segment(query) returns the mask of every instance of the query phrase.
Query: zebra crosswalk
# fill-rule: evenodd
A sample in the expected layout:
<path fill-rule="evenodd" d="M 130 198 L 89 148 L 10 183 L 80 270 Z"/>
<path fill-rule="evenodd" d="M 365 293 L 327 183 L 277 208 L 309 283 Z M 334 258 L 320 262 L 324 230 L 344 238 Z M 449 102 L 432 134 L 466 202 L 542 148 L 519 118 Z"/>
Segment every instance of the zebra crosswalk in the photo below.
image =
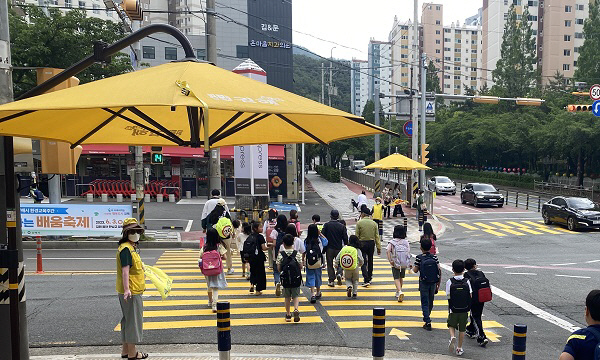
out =
<path fill-rule="evenodd" d="M 546 225 L 541 221 L 536 221 L 522 220 L 520 221 L 489 221 L 461 222 L 459 221 L 454 223 L 465 229 L 475 232 L 482 232 L 496 236 L 501 237 L 512 235 L 520 236 L 541 235 L 554 234 L 552 235 L 575 234 L 579 234 L 578 232 L 574 232 L 560 226 Z"/>

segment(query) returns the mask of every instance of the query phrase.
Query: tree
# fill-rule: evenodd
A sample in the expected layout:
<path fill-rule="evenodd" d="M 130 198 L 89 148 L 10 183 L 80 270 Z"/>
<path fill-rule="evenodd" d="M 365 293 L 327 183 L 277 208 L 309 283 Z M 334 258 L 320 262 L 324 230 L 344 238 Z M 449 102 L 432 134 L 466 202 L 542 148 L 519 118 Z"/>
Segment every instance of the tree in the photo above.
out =
<path fill-rule="evenodd" d="M 426 92 L 441 93 L 440 80 L 438 73 L 439 69 L 436 67 L 434 62 L 431 59 L 427 67 L 426 80 Z"/>
<path fill-rule="evenodd" d="M 577 61 L 577 68 L 574 75 L 575 79 L 579 81 L 583 81 L 589 84 L 600 82 L 600 62 L 598 62 L 598 56 L 597 52 L 600 45 L 600 6 L 597 0 L 589 1 L 589 17 L 585 20 L 583 30 L 585 38 L 584 44 L 580 49 L 579 57 Z"/>
<path fill-rule="evenodd" d="M 492 77 L 495 83 L 494 88 L 496 94 L 501 96 L 510 97 L 525 97 L 530 91 L 531 87 L 535 84 L 538 72 L 536 66 L 537 59 L 536 52 L 535 38 L 528 20 L 529 14 L 528 9 L 526 6 L 521 19 L 517 21 L 517 16 L 514 5 L 511 5 L 508 14 L 508 18 L 505 25 L 501 49 L 501 56 L 496 65 L 496 69 L 493 70 Z"/>
<path fill-rule="evenodd" d="M 53 8 L 48 8 L 48 16 L 39 7 L 29 5 L 22 8 L 12 8 L 9 17 L 11 40 L 12 64 L 16 67 L 41 67 L 66 68 L 92 54 L 94 41 L 102 41 L 112 44 L 125 36 L 122 25 L 86 16 L 85 12 L 78 10 L 73 10 L 63 14 L 60 10 Z M 111 64 L 105 65 L 95 64 L 77 75 L 81 83 L 88 82 L 124 73 L 131 70 L 131 63 L 129 57 L 124 52 L 113 56 Z M 15 70 L 13 74 L 14 89 L 16 97 L 37 85 L 35 71 L 27 70 Z M 23 12 L 23 16 L 18 15 L 16 11 Z"/>

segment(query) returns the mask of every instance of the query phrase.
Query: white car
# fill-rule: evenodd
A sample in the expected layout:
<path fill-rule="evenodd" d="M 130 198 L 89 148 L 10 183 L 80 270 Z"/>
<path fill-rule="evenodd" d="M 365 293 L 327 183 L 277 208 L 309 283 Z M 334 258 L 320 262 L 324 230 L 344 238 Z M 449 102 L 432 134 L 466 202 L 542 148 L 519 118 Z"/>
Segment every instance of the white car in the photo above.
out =
<path fill-rule="evenodd" d="M 438 194 L 447 194 L 456 195 L 456 184 L 447 177 L 443 176 L 433 176 L 428 182 L 428 186 L 429 190 L 434 191 Z"/>

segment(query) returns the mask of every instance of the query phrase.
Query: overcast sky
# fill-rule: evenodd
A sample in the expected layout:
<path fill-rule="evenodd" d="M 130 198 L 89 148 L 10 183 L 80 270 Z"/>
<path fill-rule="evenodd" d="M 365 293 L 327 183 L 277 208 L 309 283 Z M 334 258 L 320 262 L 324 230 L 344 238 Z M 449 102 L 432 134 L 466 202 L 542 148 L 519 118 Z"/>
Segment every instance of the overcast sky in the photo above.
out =
<path fill-rule="evenodd" d="M 351 59 L 353 57 L 366 60 L 368 56 L 367 47 L 371 37 L 381 41 L 387 41 L 389 33 L 392 29 L 394 17 L 397 14 L 399 22 L 405 22 L 413 17 L 413 1 L 407 0 L 293 0 L 293 43 L 305 47 L 322 56 L 329 57 L 332 47 L 337 46 L 333 51 L 333 58 Z M 444 20 L 444 25 L 448 25 L 458 20 L 462 24 L 466 18 L 476 14 L 483 2 L 482 0 L 438 0 L 433 3 L 443 4 Z M 428 1 L 419 0 L 419 20 L 423 3 Z M 327 41 L 319 40 L 313 37 L 304 35 L 298 32 L 306 33 Z M 342 46 L 359 49 L 359 51 L 346 48 Z M 344 46 L 336 45 L 332 41 Z"/>

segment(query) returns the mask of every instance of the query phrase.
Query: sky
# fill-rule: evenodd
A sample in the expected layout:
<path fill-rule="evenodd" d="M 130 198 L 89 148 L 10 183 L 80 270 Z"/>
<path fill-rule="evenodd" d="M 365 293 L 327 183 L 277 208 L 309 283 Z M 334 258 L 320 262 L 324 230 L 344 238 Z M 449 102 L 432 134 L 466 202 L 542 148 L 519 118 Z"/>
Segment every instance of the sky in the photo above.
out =
<path fill-rule="evenodd" d="M 368 54 L 367 49 L 370 38 L 381 41 L 388 41 L 388 35 L 392 28 L 395 14 L 402 23 L 413 18 L 413 1 L 408 0 L 293 0 L 293 43 L 305 47 L 318 54 L 328 58 L 332 52 L 334 58 L 345 59 L 350 59 L 354 58 L 367 60 Z M 462 26 L 466 17 L 477 14 L 478 9 L 482 6 L 483 0 L 438 0 L 433 3 L 443 4 L 444 20 L 444 25 L 448 25 L 458 20 Z M 421 15 L 421 8 L 423 3 L 428 1 L 419 0 L 419 20 Z M 313 35 L 308 36 L 301 33 Z"/>

